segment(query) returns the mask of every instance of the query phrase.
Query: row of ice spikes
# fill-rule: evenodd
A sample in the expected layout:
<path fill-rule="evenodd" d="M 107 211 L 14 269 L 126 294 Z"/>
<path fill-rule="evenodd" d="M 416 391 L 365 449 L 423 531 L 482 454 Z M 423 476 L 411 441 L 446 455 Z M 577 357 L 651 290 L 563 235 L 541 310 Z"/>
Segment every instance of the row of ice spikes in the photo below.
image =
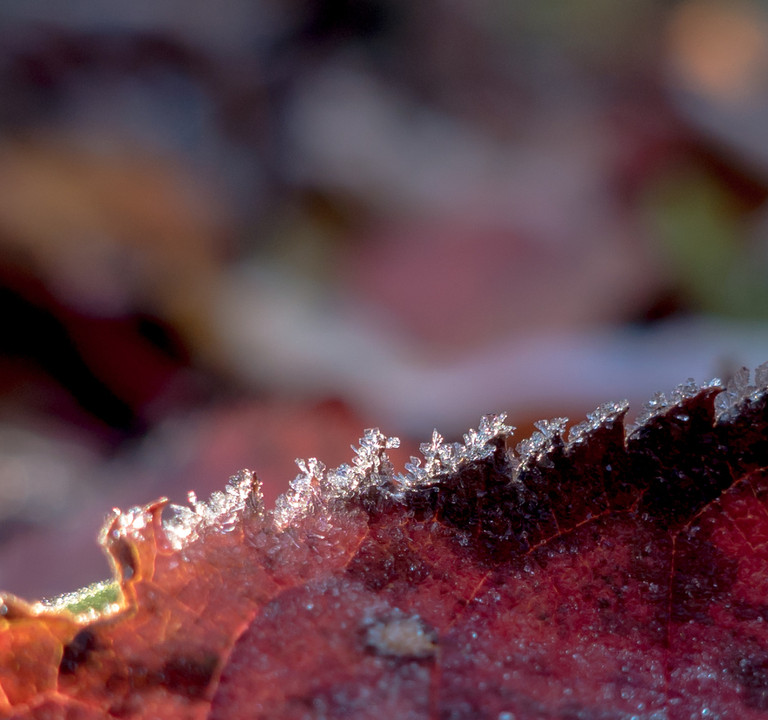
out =
<path fill-rule="evenodd" d="M 370 485 L 381 485 L 382 479 L 391 480 L 396 487 L 406 488 L 434 483 L 438 476 L 453 473 L 464 463 L 486 459 L 494 451 L 496 438 L 512 436 L 514 428 L 505 424 L 506 414 L 484 416 L 477 430 L 471 429 L 465 434 L 463 443 L 446 443 L 438 431 L 434 430 L 430 442 L 421 444 L 420 450 L 425 460 L 413 456 L 405 466 L 406 474 L 395 476 L 385 450 L 399 446 L 398 438 L 387 438 L 377 429 L 367 430 L 358 448 L 353 447 L 355 454 L 352 466 L 344 465 L 326 473 L 324 465 L 313 458 L 308 461 L 297 460 L 301 473 L 292 484 L 298 496 L 319 498 L 320 489 L 325 487 L 334 495 L 344 495 Z M 668 396 L 658 392 L 646 403 L 629 431 L 632 432 L 652 418 L 668 412 L 703 390 L 713 388 L 724 389 L 717 397 L 716 407 L 719 418 L 746 400 L 756 400 L 768 390 L 768 362 L 755 369 L 754 377 L 746 367 L 733 375 L 726 386 L 716 378 L 700 386 L 692 378 L 679 385 Z M 535 422 L 536 432 L 516 446 L 512 462 L 515 467 L 537 460 L 550 451 L 555 443 L 563 440 L 568 418 L 556 418 Z M 582 421 L 569 429 L 567 447 L 585 441 L 594 430 L 609 426 L 625 415 L 629 406 L 626 400 L 601 404 Z"/>
<path fill-rule="evenodd" d="M 666 413 L 703 390 L 711 389 L 720 391 L 714 401 L 715 413 L 718 420 L 725 419 L 744 403 L 758 401 L 768 390 L 768 361 L 757 367 L 753 372 L 745 367 L 738 369 L 724 384 L 718 377 L 700 386 L 692 379 L 678 386 L 671 392 L 669 397 L 660 392 L 655 393 L 650 400 L 646 402 L 643 409 L 639 414 L 630 433 L 653 418 Z"/>
<path fill-rule="evenodd" d="M 626 429 L 629 436 L 654 418 L 666 414 L 704 390 L 713 389 L 722 390 L 714 400 L 717 419 L 725 418 L 744 402 L 753 402 L 761 398 L 768 390 L 768 361 L 758 367 L 753 373 L 747 368 L 743 367 L 731 376 L 726 385 L 718 377 L 700 385 L 690 378 L 675 388 L 668 396 L 658 391 L 645 404 L 632 425 Z M 531 437 L 517 444 L 517 465 L 539 458 L 550 451 L 555 441 L 563 438 L 567 417 L 534 423 L 538 430 Z M 583 442 L 596 428 L 609 426 L 627 412 L 629 405 L 627 400 L 605 403 L 587 415 L 586 420 L 569 428 L 567 447 Z"/>
<path fill-rule="evenodd" d="M 506 415 L 484 416 L 477 430 L 471 429 L 464 436 L 464 443 L 446 443 L 438 432 L 434 430 L 431 442 L 419 446 L 424 458 L 423 466 L 420 458 L 412 457 L 406 465 L 406 474 L 396 474 L 387 454 L 387 450 L 399 447 L 399 438 L 386 436 L 377 429 L 366 430 L 358 448 L 352 447 L 355 454 L 351 465 L 344 464 L 334 470 L 326 471 L 325 466 L 315 458 L 296 461 L 301 473 L 291 482 L 289 491 L 277 499 L 274 515 L 278 527 L 286 527 L 297 517 L 336 498 L 349 497 L 368 488 L 383 488 L 390 485 L 394 491 L 428 483 L 441 474 L 455 472 L 460 465 L 469 461 L 485 459 L 494 451 L 493 442 L 497 437 L 510 435 L 514 429 L 504 423 Z"/>
<path fill-rule="evenodd" d="M 739 406 L 744 402 L 754 402 L 764 395 L 768 389 L 768 361 L 757 367 L 753 375 L 748 368 L 743 367 L 733 374 L 725 386 L 724 391 L 719 394 L 715 400 L 715 406 L 718 418 L 724 418 L 728 416 Z"/>
<path fill-rule="evenodd" d="M 432 484 L 442 475 L 453 473 L 465 463 L 486 460 L 494 451 L 497 439 L 510 437 L 515 428 L 505 424 L 506 414 L 483 416 L 477 430 L 471 429 L 463 436 L 464 443 L 449 443 L 435 430 L 430 441 L 419 446 L 424 460 L 412 456 L 405 466 L 406 473 L 396 475 L 386 451 L 399 446 L 399 438 L 386 436 L 377 429 L 366 429 L 358 447 L 352 446 L 354 453 L 353 462 L 328 471 L 317 458 L 295 460 L 300 472 L 290 484 L 289 490 L 278 498 L 272 514 L 277 526 L 284 528 L 300 516 L 337 498 L 347 497 L 370 487 L 383 487 L 387 484 L 401 490 Z M 245 470 L 231 478 L 224 492 L 216 492 L 205 502 L 198 501 L 194 493 L 190 493 L 190 507 L 172 506 L 173 514 L 165 524 L 169 536 L 176 544 L 185 542 L 203 527 L 215 525 L 224 531 L 233 527 L 246 506 L 263 508 L 259 483 L 250 471 Z M 746 367 L 737 372 L 716 399 L 717 416 L 723 417 L 744 401 L 758 399 L 768 388 L 768 362 L 755 369 L 754 378 Z M 537 421 L 535 433 L 518 444 L 511 463 L 517 467 L 540 460 L 563 438 L 568 418 Z M 634 431 L 652 418 L 666 413 L 706 388 L 724 388 L 719 378 L 700 386 L 690 378 L 669 394 L 657 393 L 645 404 L 630 432 Z M 582 422 L 570 428 L 567 445 L 571 446 L 585 441 L 595 429 L 608 426 L 624 415 L 628 408 L 627 400 L 602 404 Z"/>
<path fill-rule="evenodd" d="M 188 494 L 189 506 L 170 505 L 171 514 L 162 524 L 170 543 L 177 549 L 192 539 L 204 528 L 214 527 L 220 532 L 231 532 L 237 525 L 246 509 L 259 514 L 264 513 L 261 483 L 251 470 L 242 470 L 235 475 L 230 477 L 224 491 L 216 491 L 205 501 L 200 501 L 192 490 Z"/>

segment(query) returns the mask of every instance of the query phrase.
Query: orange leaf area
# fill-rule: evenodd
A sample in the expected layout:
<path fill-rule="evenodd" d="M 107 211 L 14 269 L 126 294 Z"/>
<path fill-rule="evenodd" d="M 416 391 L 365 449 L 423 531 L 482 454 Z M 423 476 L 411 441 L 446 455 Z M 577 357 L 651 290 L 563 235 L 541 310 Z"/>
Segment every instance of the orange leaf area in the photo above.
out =
<path fill-rule="evenodd" d="M 503 418 L 488 418 L 460 444 L 448 445 L 436 434 L 402 475 L 394 474 L 386 452 L 396 441 L 368 430 L 352 464 L 330 471 L 311 459 L 272 512 L 264 512 L 257 478 L 244 470 L 224 490 L 163 520 L 164 500 L 113 516 L 101 538 L 112 560 L 123 596 L 120 610 L 94 618 L 77 617 L 6 597 L 0 627 L 0 715 L 19 719 L 142 718 L 278 719 L 371 718 L 534 720 L 553 718 L 762 718 L 768 713 L 768 614 L 768 393 L 747 384 L 737 393 L 711 385 L 681 387 L 669 400 L 657 396 L 628 435 L 624 426 L 626 403 L 605 405 L 563 439 L 565 421 L 539 423 L 539 432 L 512 451 Z"/>

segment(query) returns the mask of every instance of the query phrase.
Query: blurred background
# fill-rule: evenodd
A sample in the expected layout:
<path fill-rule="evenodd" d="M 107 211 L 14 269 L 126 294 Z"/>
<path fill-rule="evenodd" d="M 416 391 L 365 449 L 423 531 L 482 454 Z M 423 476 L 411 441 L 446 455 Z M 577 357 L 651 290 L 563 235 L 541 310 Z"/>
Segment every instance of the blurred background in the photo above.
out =
<path fill-rule="evenodd" d="M 404 440 L 395 460 L 399 467 L 436 428 L 453 441 L 485 413 L 507 411 L 522 440 L 538 418 L 565 414 L 576 423 L 600 402 L 628 397 L 636 414 L 644 400 L 689 378 L 702 381 L 768 360 L 768 5 L 753 0 L 606 0 L 515 2 L 496 0 L 135 0 L 131 3 L 4 0 L 0 6 L 0 587 L 31 598 L 66 591 L 109 574 L 95 538 L 109 508 L 142 504 L 164 494 L 180 504 L 192 488 L 203 498 L 243 466 L 253 468 L 264 481 L 268 506 L 296 473 L 294 458 L 316 456 L 332 467 L 346 461 L 363 428 L 375 426 Z"/>

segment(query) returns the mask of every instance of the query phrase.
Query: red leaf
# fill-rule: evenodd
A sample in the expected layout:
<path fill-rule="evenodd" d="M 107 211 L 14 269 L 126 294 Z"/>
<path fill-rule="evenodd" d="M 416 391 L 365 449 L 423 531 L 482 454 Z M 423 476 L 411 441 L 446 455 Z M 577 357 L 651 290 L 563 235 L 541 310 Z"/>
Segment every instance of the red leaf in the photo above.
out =
<path fill-rule="evenodd" d="M 87 621 L 7 597 L 0 627 L 0 710 L 13 718 L 105 718 L 494 718 L 760 718 L 768 708 L 768 390 L 744 386 L 737 397 L 710 385 L 678 389 L 670 401 L 658 396 L 638 426 L 625 438 L 625 404 L 606 405 L 563 440 L 564 420 L 538 424 L 541 432 L 509 451 L 509 428 L 490 417 L 460 445 L 445 445 L 437 435 L 424 447 L 424 467 L 412 463 L 406 476 L 395 475 L 385 456 L 391 441 L 368 430 L 353 465 L 329 472 L 311 460 L 273 513 L 264 513 L 256 480 L 243 472 L 221 493 L 162 522 L 163 501 L 115 517 L 106 527 L 102 540 L 114 562 L 124 596 L 120 611 Z"/>

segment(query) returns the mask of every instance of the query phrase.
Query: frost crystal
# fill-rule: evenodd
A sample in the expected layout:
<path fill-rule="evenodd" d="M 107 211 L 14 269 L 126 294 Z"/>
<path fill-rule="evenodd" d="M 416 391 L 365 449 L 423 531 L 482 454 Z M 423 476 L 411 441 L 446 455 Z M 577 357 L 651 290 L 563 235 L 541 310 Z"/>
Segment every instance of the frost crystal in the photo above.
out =
<path fill-rule="evenodd" d="M 490 415 L 483 418 L 477 430 L 469 430 L 464 437 L 464 443 L 445 443 L 442 436 L 435 430 L 430 443 L 421 444 L 424 462 L 412 456 L 406 466 L 407 475 L 396 475 L 386 451 L 400 446 L 399 438 L 386 436 L 377 429 L 366 430 L 358 448 L 353 447 L 355 455 L 350 465 L 344 464 L 335 469 L 326 471 L 325 467 L 314 458 L 306 462 L 297 460 L 301 473 L 292 481 L 289 491 L 277 500 L 273 517 L 278 528 L 286 528 L 298 518 L 327 506 L 335 501 L 372 489 L 397 496 L 402 489 L 428 483 L 442 473 L 454 472 L 462 463 L 486 459 L 494 452 L 496 438 L 508 436 L 514 429 L 504 424 L 505 415 Z"/>
<path fill-rule="evenodd" d="M 385 450 L 399 447 L 399 438 L 385 436 L 377 429 L 367 429 L 358 448 L 352 447 L 355 453 L 351 466 L 346 464 L 327 472 L 324 464 L 313 458 L 307 461 L 297 459 L 297 464 L 301 472 L 291 483 L 289 491 L 278 498 L 273 516 L 278 527 L 285 528 L 299 517 L 326 506 L 335 499 L 345 497 L 368 488 L 381 486 L 394 478 L 393 468 Z"/>
<path fill-rule="evenodd" d="M 718 381 L 713 381 L 701 387 L 690 377 L 686 382 L 679 385 L 672 391 L 670 400 L 673 405 L 679 404 L 690 398 L 694 397 L 699 393 L 701 389 L 711 386 Z"/>
<path fill-rule="evenodd" d="M 273 513 L 275 520 L 279 526 L 287 526 L 302 513 L 309 512 L 323 505 L 324 501 L 321 492 L 321 484 L 325 474 L 325 465 L 314 457 L 306 460 L 296 458 L 296 464 L 301 472 L 290 483 L 289 490 L 277 498 L 275 509 Z"/>
<path fill-rule="evenodd" d="M 398 499 L 408 489 L 439 484 L 440 477 L 457 472 L 464 464 L 488 459 L 515 429 L 505 424 L 506 415 L 483 416 L 477 430 L 471 429 L 463 436 L 463 443 L 447 443 L 436 429 L 430 440 L 419 447 L 424 458 L 411 457 L 405 468 L 405 474 L 395 475 L 387 451 L 400 445 L 398 438 L 385 436 L 379 429 L 367 429 L 354 450 L 353 461 L 330 471 L 316 458 L 296 461 L 300 472 L 290 484 L 289 490 L 278 498 L 271 515 L 277 529 L 285 529 L 302 517 L 315 512 L 329 510 L 333 504 L 372 491 Z M 215 493 L 204 503 L 191 492 L 188 507 L 171 506 L 172 515 L 164 524 L 164 529 L 173 546 L 179 549 L 210 527 L 225 533 L 234 529 L 247 510 L 263 516 L 263 503 L 259 483 L 250 471 L 245 470 L 232 478 L 224 491 Z M 545 461 L 555 449 L 562 448 L 567 418 L 556 418 L 535 423 L 537 432 L 517 445 L 518 457 L 512 461 L 515 468 Z M 752 382 L 750 371 L 743 369 L 736 373 L 716 401 L 719 417 L 731 413 L 736 406 L 762 398 L 768 391 L 768 362 L 756 369 Z M 715 379 L 701 386 L 690 379 L 668 394 L 656 393 L 644 407 L 629 434 L 654 418 L 672 411 L 705 389 L 723 389 L 720 381 Z M 609 428 L 622 419 L 628 408 L 628 401 L 601 404 L 581 422 L 570 429 L 565 450 L 587 441 L 592 433 L 601 428 Z M 141 535 L 149 517 L 145 511 L 135 508 L 116 518 L 112 533 Z"/>
<path fill-rule="evenodd" d="M 432 477 L 444 470 L 451 471 L 455 468 L 454 451 L 454 445 L 449 445 L 444 442 L 444 439 L 435 428 L 432 435 L 431 442 L 420 444 L 420 450 L 424 458 L 424 466 L 423 471 L 425 477 Z"/>
<path fill-rule="evenodd" d="M 163 524 L 163 528 L 172 546 L 178 550 L 208 528 L 214 527 L 220 532 L 231 532 L 246 511 L 251 511 L 259 514 L 263 514 L 263 500 L 260 483 L 252 471 L 243 470 L 230 478 L 224 491 L 214 492 L 207 501 L 200 502 L 193 491 L 188 494 L 190 506 L 170 505 L 171 515 Z"/>
<path fill-rule="evenodd" d="M 490 456 L 494 449 L 494 442 L 497 438 L 510 436 L 515 428 L 505 424 L 506 414 L 487 415 L 482 418 L 477 431 L 471 429 L 464 436 L 464 457 L 466 461 L 483 460 Z"/>
<path fill-rule="evenodd" d="M 753 402 L 764 396 L 768 390 L 768 361 L 755 369 L 754 374 L 754 382 L 752 382 L 751 374 L 748 368 L 743 367 L 733 374 L 726 384 L 725 389 L 716 399 L 715 403 L 718 419 L 727 418 L 735 412 L 737 407 L 746 402 Z"/>
<path fill-rule="evenodd" d="M 638 415 L 635 421 L 635 426 L 640 426 L 646 423 L 654 417 L 661 415 L 671 406 L 663 392 L 656 392 L 644 405 L 642 410 Z"/>
<path fill-rule="evenodd" d="M 477 430 L 471 429 L 464 435 L 464 443 L 446 443 L 437 430 L 433 431 L 431 442 L 420 444 L 420 450 L 424 458 L 423 467 L 419 458 L 411 457 L 405 468 L 408 474 L 397 479 L 402 486 L 416 486 L 426 484 L 437 479 L 437 475 L 456 472 L 463 463 L 487 459 L 495 450 L 495 442 L 498 438 L 511 436 L 515 428 L 505 424 L 506 414 L 483 416 Z"/>
<path fill-rule="evenodd" d="M 417 658 L 427 658 L 435 655 L 437 648 L 437 632 L 418 615 L 407 616 L 396 611 L 391 618 L 369 621 L 366 630 L 366 647 L 377 654 L 392 657 Z"/>
<path fill-rule="evenodd" d="M 768 362 L 766 362 L 757 367 L 755 371 L 755 384 L 759 392 L 765 392 L 768 388 Z"/>
<path fill-rule="evenodd" d="M 517 444 L 516 450 L 520 457 L 519 462 L 523 464 L 537 460 L 551 451 L 555 444 L 561 441 L 565 428 L 568 419 L 563 417 L 550 420 L 541 420 L 535 423 L 537 430 L 531 437 Z"/>
<path fill-rule="evenodd" d="M 141 536 L 151 520 L 151 514 L 141 507 L 133 507 L 122 513 L 117 507 L 113 511 L 116 517 L 111 532 L 114 539 L 130 534 L 137 534 Z"/>
<path fill-rule="evenodd" d="M 628 434 L 632 434 L 640 427 L 654 418 L 665 414 L 676 407 L 682 404 L 688 399 L 693 397 L 702 390 L 713 388 L 723 388 L 720 380 L 716 378 L 702 385 L 697 384 L 693 379 L 689 378 L 686 382 L 677 386 L 670 394 L 669 399 L 661 392 L 655 393 L 653 397 L 645 403 L 644 408 L 638 415 Z M 680 419 L 685 419 L 681 415 Z"/>
<path fill-rule="evenodd" d="M 399 448 L 400 438 L 384 436 L 378 429 L 367 429 L 360 441 L 360 447 L 356 449 L 352 468 L 347 471 L 346 483 L 342 481 L 340 489 L 347 485 L 347 489 L 353 491 L 366 484 L 373 485 L 381 484 L 382 479 L 391 479 L 393 475 L 393 468 L 386 453 L 387 449 Z"/>
<path fill-rule="evenodd" d="M 585 441 L 589 434 L 601 427 L 609 427 L 628 411 L 629 404 L 627 400 L 605 403 L 599 406 L 592 412 L 587 414 L 587 419 L 571 427 L 569 431 L 568 441 L 569 447 Z"/>

